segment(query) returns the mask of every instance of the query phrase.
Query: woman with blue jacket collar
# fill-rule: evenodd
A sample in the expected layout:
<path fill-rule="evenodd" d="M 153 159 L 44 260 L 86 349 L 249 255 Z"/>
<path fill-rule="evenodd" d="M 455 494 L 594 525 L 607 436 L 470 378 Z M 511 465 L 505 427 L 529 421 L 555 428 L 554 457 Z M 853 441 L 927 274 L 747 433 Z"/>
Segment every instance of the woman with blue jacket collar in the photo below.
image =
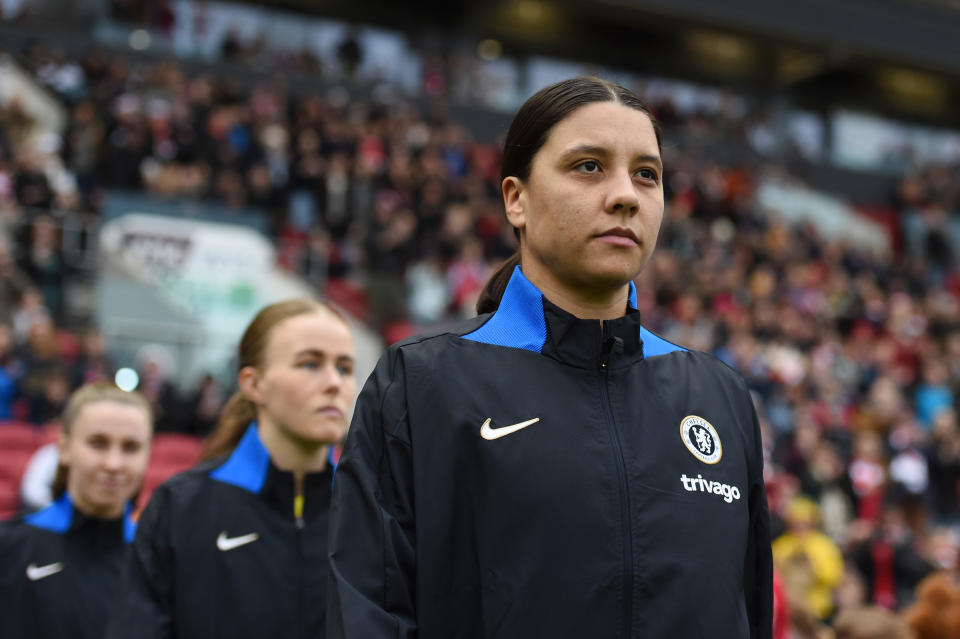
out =
<path fill-rule="evenodd" d="M 106 636 L 116 638 L 178 639 L 322 637 L 324 633 L 327 568 L 327 527 L 333 469 L 329 456 L 330 446 L 344 437 L 355 392 L 353 339 L 343 319 L 329 307 L 313 300 L 294 300 L 267 306 L 252 320 L 239 345 L 238 393 L 227 404 L 200 465 L 167 481 L 154 493 L 139 522 L 127 582 Z"/>
<path fill-rule="evenodd" d="M 54 486 L 55 501 L 50 506 L 24 517 L 0 523 L 0 637 L 7 639 L 90 639 L 102 637 L 108 614 L 121 585 L 121 572 L 136 528 L 130 515 L 132 500 L 139 490 L 149 459 L 153 417 L 148 403 L 139 393 L 123 391 L 103 382 L 82 387 L 71 396 L 65 411 L 59 448 L 60 464 Z"/>

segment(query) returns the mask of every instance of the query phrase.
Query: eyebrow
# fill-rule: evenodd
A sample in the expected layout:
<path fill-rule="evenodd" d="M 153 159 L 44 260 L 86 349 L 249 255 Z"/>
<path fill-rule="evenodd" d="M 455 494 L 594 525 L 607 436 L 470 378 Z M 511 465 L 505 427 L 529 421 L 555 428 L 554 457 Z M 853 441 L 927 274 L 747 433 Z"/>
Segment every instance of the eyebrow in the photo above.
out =
<path fill-rule="evenodd" d="M 609 150 L 604 147 L 586 144 L 582 145 L 578 145 L 567 150 L 562 153 L 561 157 L 565 160 L 581 155 L 594 155 L 604 157 L 609 155 Z M 634 161 L 654 163 L 660 171 L 662 169 L 662 159 L 657 155 L 646 153 L 642 153 L 635 156 Z"/>
<path fill-rule="evenodd" d="M 308 357 L 324 357 L 328 354 L 322 350 L 309 348 L 296 352 L 294 356 L 295 358 Z M 351 361 L 355 360 L 352 356 L 343 354 L 338 355 L 333 355 L 334 359 L 341 360 L 346 359 Z"/>

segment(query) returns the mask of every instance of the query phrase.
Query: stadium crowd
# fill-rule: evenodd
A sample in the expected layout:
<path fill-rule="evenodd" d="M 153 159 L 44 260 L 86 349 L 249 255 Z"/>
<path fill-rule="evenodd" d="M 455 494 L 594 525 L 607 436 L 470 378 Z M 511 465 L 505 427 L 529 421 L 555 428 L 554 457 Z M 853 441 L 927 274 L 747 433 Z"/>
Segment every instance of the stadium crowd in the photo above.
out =
<path fill-rule="evenodd" d="M 774 521 L 774 555 L 793 618 L 794 637 L 818 636 L 824 626 L 867 603 L 899 612 L 914 603 L 916 584 L 938 569 L 957 574 L 960 547 L 960 311 L 960 279 L 947 225 L 960 211 L 960 180 L 955 166 L 922 166 L 905 177 L 890 206 L 924 221 L 923 253 L 900 252 L 893 260 L 856 249 L 843 238 L 821 237 L 810 227 L 790 227 L 760 210 L 753 195 L 759 175 L 784 169 L 751 153 L 749 120 L 723 110 L 684 112 L 662 98 L 651 104 L 665 125 L 665 140 L 711 136 L 743 147 L 750 162 L 717 162 L 688 144 L 667 155 L 667 211 L 657 254 L 636 287 L 645 326 L 679 344 L 713 353 L 743 374 L 754 392 L 766 440 L 768 497 Z M 15 102 L 0 111 L 0 420 L 18 419 L 41 425 L 57 419 L 71 390 L 85 382 L 112 377 L 115 366 L 97 328 L 67 326 L 63 283 L 75 274 L 64 255 L 60 228 L 71 218 L 95 219 L 107 190 L 142 191 L 157 198 L 206 200 L 263 212 L 275 237 L 280 264 L 310 279 L 321 293 L 330 281 L 346 282 L 365 296 L 369 321 L 390 340 L 469 313 L 492 266 L 512 252 L 515 243 L 500 202 L 496 140 L 476 140 L 440 109 L 423 111 L 414 100 L 354 101 L 340 95 L 298 94 L 278 81 L 248 86 L 210 71 L 191 75 L 175 60 L 141 62 L 97 48 L 75 61 L 57 49 L 37 45 L 16 54 L 32 75 L 56 94 L 70 115 L 61 137 L 27 138 L 33 116 Z M 211 378 L 182 398 L 169 375 L 152 363 L 141 388 L 156 408 L 158 430 L 208 433 L 227 393 Z"/>

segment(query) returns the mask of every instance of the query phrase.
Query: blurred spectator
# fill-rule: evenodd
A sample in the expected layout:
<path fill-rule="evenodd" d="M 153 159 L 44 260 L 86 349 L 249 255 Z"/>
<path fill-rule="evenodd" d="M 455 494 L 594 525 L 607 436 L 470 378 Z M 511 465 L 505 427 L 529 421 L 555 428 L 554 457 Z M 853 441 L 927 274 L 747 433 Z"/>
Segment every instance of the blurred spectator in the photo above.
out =
<path fill-rule="evenodd" d="M 58 369 L 48 372 L 42 379 L 40 393 L 28 399 L 29 403 L 28 420 L 35 424 L 42 425 L 57 421 L 62 414 L 71 390 L 69 378 L 62 370 Z"/>
<path fill-rule="evenodd" d="M 212 375 L 207 374 L 201 380 L 197 388 L 185 402 L 185 412 L 190 423 L 184 430 L 192 434 L 204 437 L 211 433 L 217 423 L 220 411 L 226 400 L 225 391 Z"/>
<path fill-rule="evenodd" d="M 886 609 L 898 609 L 912 602 L 914 589 L 921 580 L 935 569 L 918 552 L 913 533 L 907 524 L 902 504 L 888 502 L 884 507 L 879 524 L 868 538 L 857 541 L 848 554 L 863 576 L 869 595 L 869 602 Z M 862 530 L 869 531 L 869 525 Z"/>
<path fill-rule="evenodd" d="M 17 354 L 22 370 L 18 385 L 18 395 L 23 398 L 29 407 L 28 419 L 37 425 L 58 414 L 50 411 L 65 399 L 70 389 L 63 375 L 63 364 L 61 360 L 53 321 L 48 316 L 39 316 L 31 325 L 26 343 L 21 346 Z"/>
<path fill-rule="evenodd" d="M 348 80 L 353 80 L 357 69 L 362 62 L 364 55 L 363 50 L 359 41 L 360 32 L 359 28 L 355 26 L 351 26 L 346 32 L 342 40 L 338 43 L 336 51 L 343 75 Z"/>
<path fill-rule="evenodd" d="M 934 419 L 929 443 L 926 449 L 933 514 L 940 522 L 955 523 L 960 519 L 960 499 L 958 499 L 958 482 L 960 482 L 960 428 L 955 410 L 946 410 L 939 413 Z"/>
<path fill-rule="evenodd" d="M 27 248 L 20 260 L 20 267 L 41 292 L 46 306 L 58 321 L 62 316 L 62 308 L 65 267 L 61 253 L 58 227 L 50 215 L 39 215 L 34 220 L 30 228 L 30 235 L 27 241 Z"/>
<path fill-rule="evenodd" d="M 0 322 L 0 420 L 10 420 L 13 416 L 13 404 L 16 397 L 16 387 L 19 375 L 19 366 L 15 366 L 13 354 L 14 348 L 12 330 L 8 324 Z"/>
<path fill-rule="evenodd" d="M 166 348 L 158 345 L 150 345 L 142 349 L 139 354 L 139 383 L 137 390 L 149 401 L 154 418 L 154 432 L 186 432 L 190 425 L 183 422 L 180 402 L 170 378 L 172 371 L 172 358 Z"/>
<path fill-rule="evenodd" d="M 107 353 L 102 335 L 95 329 L 90 328 L 84 333 L 80 345 L 80 352 L 73 365 L 72 370 L 71 382 L 73 387 L 78 387 L 82 385 L 99 381 L 112 381 L 116 369 Z"/>
<path fill-rule="evenodd" d="M 905 611 L 905 618 L 916 639 L 960 639 L 960 590 L 950 575 L 939 573 L 929 577 L 921 583 L 917 590 L 917 602 Z"/>
<path fill-rule="evenodd" d="M 15 263 L 11 257 L 9 243 L 5 235 L 0 230 L 0 322 L 9 323 L 13 318 L 14 312 L 21 297 L 30 285 L 30 281 Z"/>
<path fill-rule="evenodd" d="M 773 542 L 773 556 L 778 570 L 783 577 L 784 584 L 792 608 L 808 611 L 821 620 L 827 619 L 833 611 L 834 605 L 832 592 L 840 584 L 843 574 L 843 559 L 839 548 L 831 539 L 817 529 L 819 513 L 816 504 L 806 497 L 797 497 L 791 502 L 787 514 L 787 531 Z"/>
<path fill-rule="evenodd" d="M 952 408 L 955 404 L 953 392 L 949 385 L 949 371 L 944 361 L 938 357 L 931 357 L 925 361 L 922 367 L 922 380 L 915 393 L 915 408 L 917 417 L 928 429 L 932 424 L 934 418 L 943 410 Z"/>
<path fill-rule="evenodd" d="M 834 623 L 835 639 L 911 639 L 911 634 L 906 624 L 894 614 L 881 608 L 865 607 L 853 610 L 845 611 L 838 616 Z"/>

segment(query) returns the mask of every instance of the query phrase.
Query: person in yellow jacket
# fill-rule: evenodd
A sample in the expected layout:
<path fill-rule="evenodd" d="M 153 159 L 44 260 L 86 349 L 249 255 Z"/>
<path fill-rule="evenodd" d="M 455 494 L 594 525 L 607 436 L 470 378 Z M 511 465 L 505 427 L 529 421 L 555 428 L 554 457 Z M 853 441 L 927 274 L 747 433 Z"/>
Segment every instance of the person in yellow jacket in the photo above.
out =
<path fill-rule="evenodd" d="M 772 548 L 775 566 L 782 573 L 790 604 L 804 607 L 821 620 L 827 619 L 834 610 L 833 591 L 841 582 L 844 572 L 843 558 L 840 549 L 832 539 L 818 529 L 819 510 L 815 502 L 805 497 L 797 497 L 791 502 L 786 514 L 788 530 L 773 542 Z"/>

